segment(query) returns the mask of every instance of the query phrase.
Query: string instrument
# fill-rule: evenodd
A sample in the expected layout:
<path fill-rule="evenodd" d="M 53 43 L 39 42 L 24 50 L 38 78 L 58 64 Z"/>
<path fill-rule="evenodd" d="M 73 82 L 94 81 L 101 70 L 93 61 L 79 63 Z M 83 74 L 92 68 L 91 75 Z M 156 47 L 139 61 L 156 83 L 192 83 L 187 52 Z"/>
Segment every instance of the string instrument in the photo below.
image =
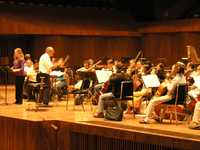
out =
<path fill-rule="evenodd" d="M 70 57 L 71 56 L 67 55 L 66 56 L 63 62 L 64 65 L 67 63 Z"/>
<path fill-rule="evenodd" d="M 167 86 L 165 82 L 161 83 L 157 90 L 155 94 L 155 96 L 162 96 L 166 94 L 167 94 Z"/>
<path fill-rule="evenodd" d="M 101 93 L 105 93 L 109 91 L 110 87 L 110 83 L 109 80 L 105 82 L 104 82 L 102 86 Z"/>
<path fill-rule="evenodd" d="M 138 59 L 142 53 L 142 51 L 140 50 L 134 59 L 134 60 L 136 63 Z"/>
<path fill-rule="evenodd" d="M 100 60 L 98 61 L 89 68 L 86 70 L 90 71 L 96 66 L 102 62 L 102 60 Z"/>
<path fill-rule="evenodd" d="M 136 75 L 134 76 L 133 77 L 133 85 L 134 91 L 138 91 L 141 90 L 141 89 L 143 85 L 143 83 L 141 79 Z"/>

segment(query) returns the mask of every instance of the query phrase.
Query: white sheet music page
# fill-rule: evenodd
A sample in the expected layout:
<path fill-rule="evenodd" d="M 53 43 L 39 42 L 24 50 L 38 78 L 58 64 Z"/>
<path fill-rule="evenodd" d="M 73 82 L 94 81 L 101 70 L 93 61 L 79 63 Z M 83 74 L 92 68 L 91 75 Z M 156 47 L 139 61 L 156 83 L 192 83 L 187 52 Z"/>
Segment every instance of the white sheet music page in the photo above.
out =
<path fill-rule="evenodd" d="M 96 70 L 96 74 L 98 82 L 99 83 L 103 83 L 109 80 L 110 76 L 112 75 L 112 71 L 104 70 Z"/>
<path fill-rule="evenodd" d="M 65 72 L 57 71 L 52 71 L 50 74 L 50 76 L 54 76 L 59 77 L 65 74 L 63 73 Z"/>
<path fill-rule="evenodd" d="M 157 76 L 158 75 L 152 74 L 148 75 L 142 76 L 142 79 L 145 85 L 145 87 L 149 88 L 150 87 L 159 87 L 160 86 L 160 82 Z"/>

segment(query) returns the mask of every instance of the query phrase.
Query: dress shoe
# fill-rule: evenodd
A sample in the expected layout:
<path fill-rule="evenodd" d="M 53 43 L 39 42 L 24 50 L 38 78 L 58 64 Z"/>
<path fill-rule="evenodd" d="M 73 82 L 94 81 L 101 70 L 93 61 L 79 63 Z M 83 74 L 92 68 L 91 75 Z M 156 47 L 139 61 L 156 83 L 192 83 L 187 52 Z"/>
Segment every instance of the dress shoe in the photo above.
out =
<path fill-rule="evenodd" d="M 104 113 L 102 112 L 98 113 L 97 113 L 93 116 L 96 118 L 104 118 Z"/>

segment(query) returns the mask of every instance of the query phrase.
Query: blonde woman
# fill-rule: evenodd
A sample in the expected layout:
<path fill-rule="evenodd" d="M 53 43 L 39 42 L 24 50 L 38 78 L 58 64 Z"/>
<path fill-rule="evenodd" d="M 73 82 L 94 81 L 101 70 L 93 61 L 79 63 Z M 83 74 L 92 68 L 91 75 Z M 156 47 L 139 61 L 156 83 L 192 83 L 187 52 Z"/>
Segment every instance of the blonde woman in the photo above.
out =
<path fill-rule="evenodd" d="M 14 53 L 13 57 L 14 59 L 12 68 L 11 68 L 13 72 L 14 72 L 16 77 L 15 81 L 16 95 L 15 93 L 16 97 L 16 101 L 15 104 L 22 104 L 23 102 L 23 87 L 25 75 L 24 68 L 24 62 L 25 64 L 24 56 L 23 52 L 21 48 L 16 48 L 15 50 L 14 48 Z"/>

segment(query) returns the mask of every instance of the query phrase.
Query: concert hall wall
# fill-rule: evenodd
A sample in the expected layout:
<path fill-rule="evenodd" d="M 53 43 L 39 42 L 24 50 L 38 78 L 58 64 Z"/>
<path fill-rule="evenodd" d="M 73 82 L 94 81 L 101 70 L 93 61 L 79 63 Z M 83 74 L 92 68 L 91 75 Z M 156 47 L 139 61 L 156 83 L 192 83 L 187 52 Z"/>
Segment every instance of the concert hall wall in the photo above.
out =
<path fill-rule="evenodd" d="M 186 33 L 182 32 L 180 33 L 149 33 L 144 35 L 142 39 L 142 48 L 144 53 L 144 57 L 146 57 L 154 61 L 154 63 L 161 61 L 167 64 L 167 65 L 171 65 L 176 62 L 180 60 L 183 57 L 187 57 L 187 52 L 186 45 L 192 45 L 195 47 L 196 47 L 198 55 L 200 52 L 200 33 Z"/>
<path fill-rule="evenodd" d="M 0 31 L 0 56 L 9 56 L 10 60 L 10 64 L 12 64 L 12 52 L 15 47 L 21 47 L 25 53 L 31 53 L 34 58 L 38 58 L 43 52 L 46 46 L 54 46 L 56 50 L 56 57 L 64 57 L 68 54 L 72 57 L 70 58 L 71 66 L 80 66 L 83 60 L 89 58 L 94 58 L 96 62 L 99 58 L 108 57 L 135 57 L 139 50 L 143 50 L 143 56 L 149 58 L 155 63 L 159 62 L 160 60 L 164 61 L 167 65 L 171 65 L 182 57 L 186 57 L 186 45 L 190 44 L 196 47 L 198 52 L 200 52 L 199 48 L 200 42 L 200 20 L 164 22 L 150 25 L 146 24 L 136 24 L 133 17 L 129 16 L 125 13 L 120 13 L 114 10 L 89 9 L 75 8 L 63 8 L 46 7 L 42 6 L 36 9 L 36 6 L 22 6 L 6 5 L 0 4 L 0 22 L 1 26 Z"/>

